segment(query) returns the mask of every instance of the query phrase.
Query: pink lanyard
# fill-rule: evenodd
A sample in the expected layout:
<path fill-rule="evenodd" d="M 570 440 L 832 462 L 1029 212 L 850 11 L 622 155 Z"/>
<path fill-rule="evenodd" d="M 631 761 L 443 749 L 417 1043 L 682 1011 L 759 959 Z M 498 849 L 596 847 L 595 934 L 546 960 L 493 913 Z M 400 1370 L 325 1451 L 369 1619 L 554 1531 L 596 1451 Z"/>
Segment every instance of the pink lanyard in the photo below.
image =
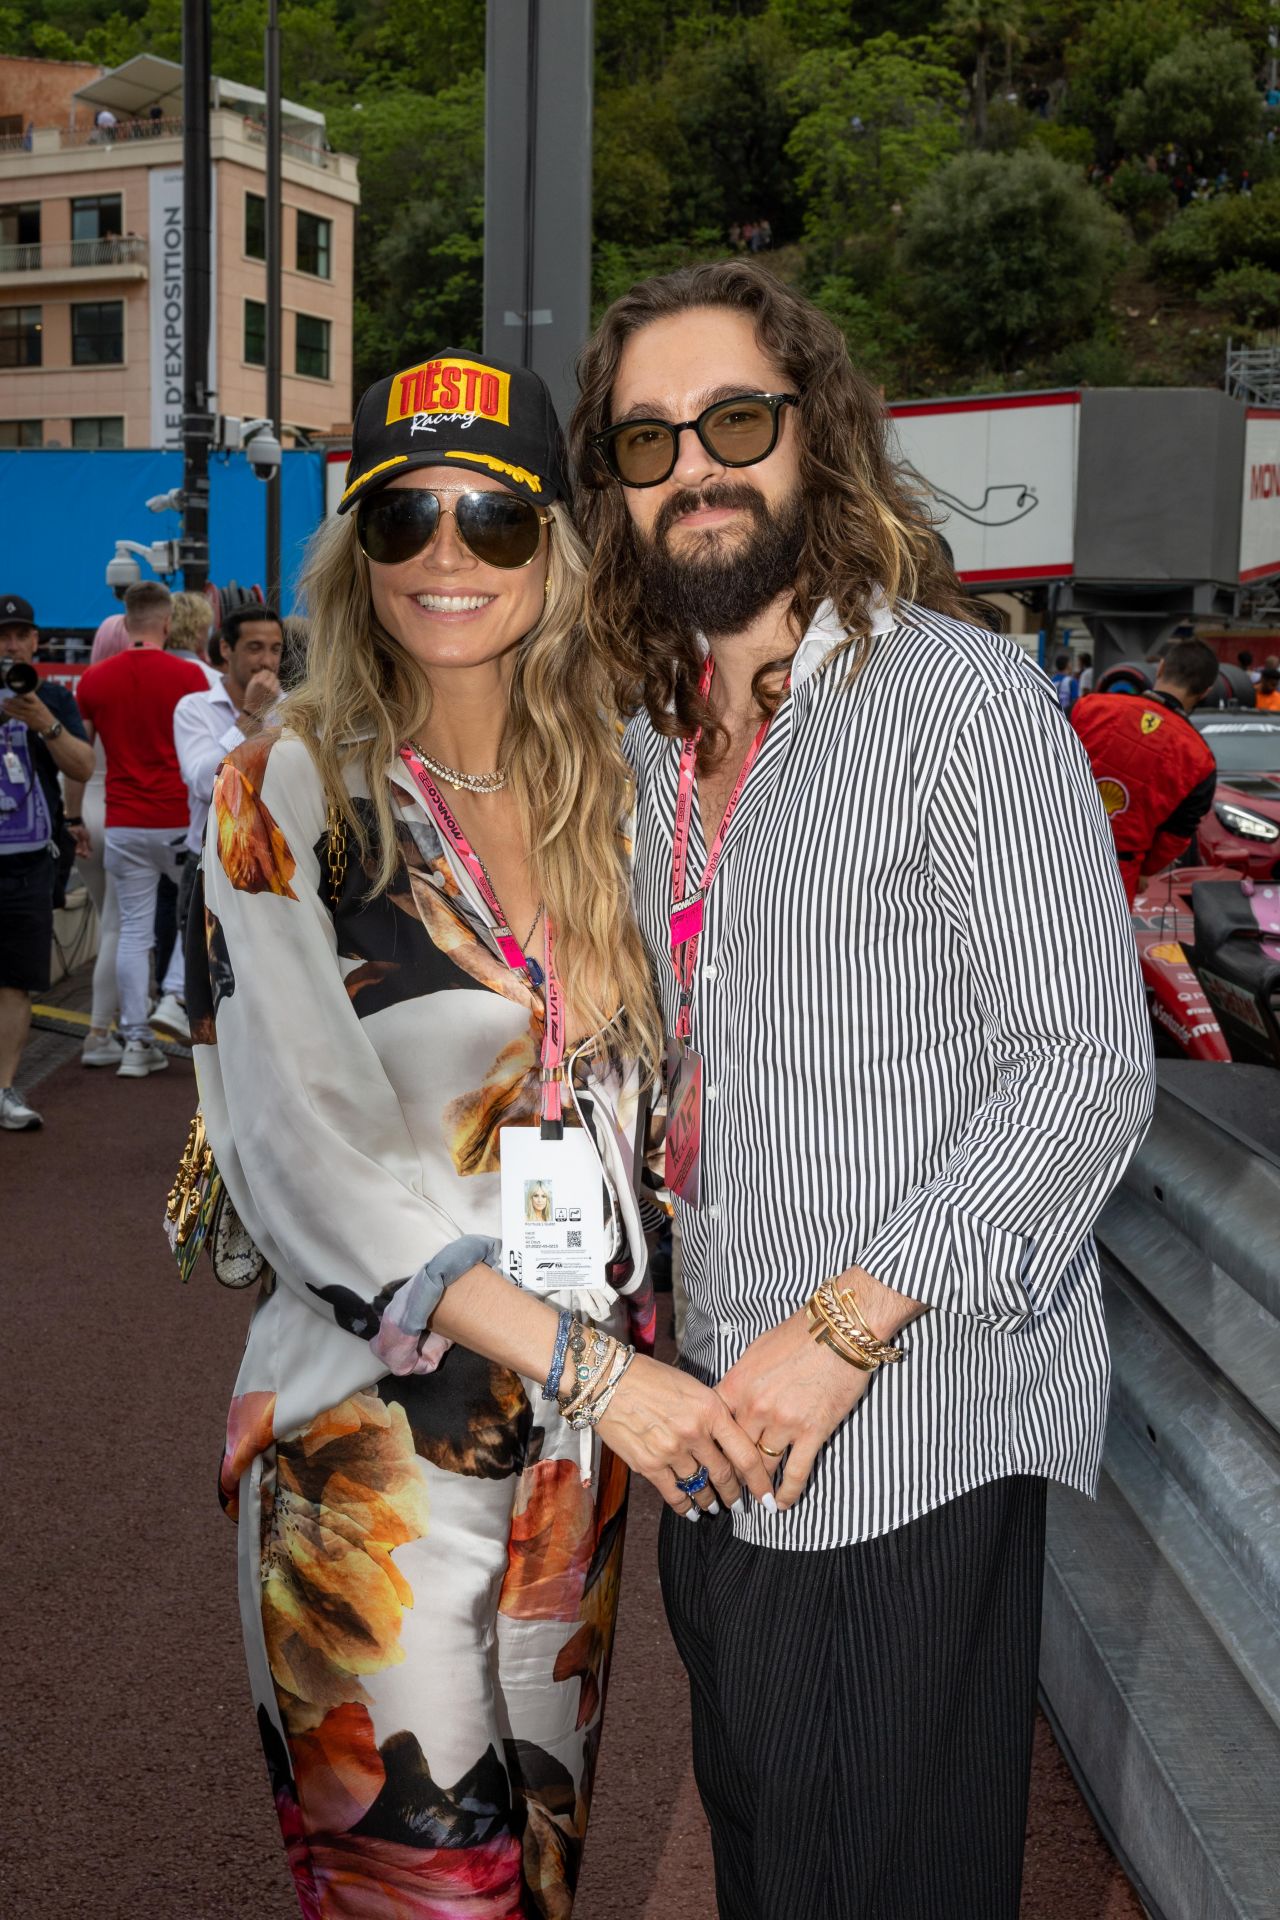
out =
<path fill-rule="evenodd" d="M 696 891 L 686 899 L 687 864 L 698 751 L 702 735 L 701 727 L 685 742 L 680 762 L 673 844 L 672 897 L 670 920 L 673 966 L 681 990 L 676 1027 L 677 1038 L 687 1043 L 692 1031 L 691 1009 L 697 954 L 704 922 L 704 904 L 720 862 L 726 834 L 769 728 L 771 718 L 765 717 L 745 757 L 705 863 Z M 701 677 L 700 694 L 705 701 L 714 676 L 714 659 L 708 655 Z"/>
<path fill-rule="evenodd" d="M 531 981 L 530 962 L 511 931 L 486 870 L 434 781 L 412 748 L 406 745 L 399 752 L 437 825 L 466 868 L 492 918 L 495 943 L 511 971 Z M 545 1028 L 541 1056 L 542 1110 L 544 1137 L 548 1128 L 559 1129 L 563 1115 L 562 1084 L 565 1053 L 564 1006 L 561 988 L 553 964 L 551 928 L 549 918 L 545 925 Z"/>

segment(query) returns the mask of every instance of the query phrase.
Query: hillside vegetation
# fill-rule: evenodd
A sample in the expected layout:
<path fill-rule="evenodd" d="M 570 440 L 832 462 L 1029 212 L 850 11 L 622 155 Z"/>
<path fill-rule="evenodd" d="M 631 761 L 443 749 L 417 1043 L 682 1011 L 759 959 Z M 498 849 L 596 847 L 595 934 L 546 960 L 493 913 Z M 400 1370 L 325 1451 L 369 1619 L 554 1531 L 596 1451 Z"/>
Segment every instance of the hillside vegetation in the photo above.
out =
<path fill-rule="evenodd" d="M 763 242 L 777 269 L 833 314 L 858 359 L 890 394 L 1070 383 L 1218 383 L 1226 337 L 1263 338 L 1280 320 L 1280 104 L 1268 104 L 1268 0 L 911 0 L 850 6 L 844 0 L 597 0 L 594 286 L 597 308 L 644 273 Z M 479 0 L 284 0 L 281 11 L 285 89 L 293 99 L 325 110 L 332 144 L 361 157 L 363 194 L 356 267 L 357 384 L 439 343 L 479 345 L 482 257 L 484 4 Z M 0 0 L 0 51 L 116 63 L 141 50 L 180 58 L 180 0 Z M 263 0 L 214 0 L 214 69 L 229 78 L 261 85 Z"/>

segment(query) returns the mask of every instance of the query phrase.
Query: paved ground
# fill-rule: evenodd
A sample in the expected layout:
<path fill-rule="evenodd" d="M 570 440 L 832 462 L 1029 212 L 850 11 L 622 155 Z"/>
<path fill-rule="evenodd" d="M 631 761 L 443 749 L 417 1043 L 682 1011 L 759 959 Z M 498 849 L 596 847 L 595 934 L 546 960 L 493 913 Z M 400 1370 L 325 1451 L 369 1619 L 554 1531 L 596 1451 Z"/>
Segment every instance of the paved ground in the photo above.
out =
<path fill-rule="evenodd" d="M 182 1289 L 159 1229 L 164 1198 L 196 1098 L 188 1061 L 142 1083 L 80 1069 L 73 1041 L 42 1035 L 24 1077 L 48 1123 L 42 1134 L 0 1136 L 0 1179 L 7 1375 L 0 1411 L 6 1469 L 8 1578 L 0 1585 L 0 1629 L 8 1742 L 0 1862 L 4 1911 L 52 1920 L 296 1920 L 243 1678 L 234 1590 L 233 1536 L 213 1493 L 222 1424 L 247 1317 L 247 1302 L 203 1276 Z M 657 1500 L 641 1485 L 634 1504 L 619 1642 L 578 1920 L 714 1920 L 708 1841 L 689 1770 L 685 1691 L 661 1613 L 654 1559 Z M 1043 1724 L 1037 1745 L 1023 1920 L 1141 1920 L 1138 1904 L 1098 1835 Z M 72 1006 L 82 997 L 82 980 L 59 997 Z"/>

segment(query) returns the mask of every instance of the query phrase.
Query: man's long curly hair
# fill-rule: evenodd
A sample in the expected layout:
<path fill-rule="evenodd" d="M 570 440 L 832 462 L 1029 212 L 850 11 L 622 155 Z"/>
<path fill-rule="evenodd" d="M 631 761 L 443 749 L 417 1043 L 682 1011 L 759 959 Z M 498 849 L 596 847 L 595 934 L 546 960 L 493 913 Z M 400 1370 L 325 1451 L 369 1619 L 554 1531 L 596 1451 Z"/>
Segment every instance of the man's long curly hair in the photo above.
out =
<path fill-rule="evenodd" d="M 701 657 L 695 634 L 658 626 L 642 594 L 635 532 L 621 490 L 592 444 L 592 436 L 611 424 L 610 401 L 621 357 L 629 338 L 650 323 L 695 309 L 724 308 L 751 316 L 757 341 L 783 374 L 782 387 L 800 397 L 785 430 L 798 431 L 806 529 L 789 617 L 798 645 L 822 602 L 831 599 L 848 636 L 843 649 L 851 674 L 859 671 L 869 655 L 873 605 L 880 595 L 892 606 L 904 600 L 968 620 L 982 617 L 962 590 L 914 478 L 905 474 L 895 454 L 882 398 L 852 364 L 841 332 L 821 311 L 757 264 L 732 260 L 690 267 L 642 282 L 612 304 L 578 359 L 579 396 L 569 434 L 581 486 L 580 525 L 593 554 L 586 593 L 589 636 L 618 679 L 623 710 L 644 706 L 658 732 L 687 737 L 702 725 L 704 762 L 712 763 L 724 740 L 699 692 Z M 762 712 L 772 712 L 781 697 L 784 661 L 760 668 L 752 688 Z"/>

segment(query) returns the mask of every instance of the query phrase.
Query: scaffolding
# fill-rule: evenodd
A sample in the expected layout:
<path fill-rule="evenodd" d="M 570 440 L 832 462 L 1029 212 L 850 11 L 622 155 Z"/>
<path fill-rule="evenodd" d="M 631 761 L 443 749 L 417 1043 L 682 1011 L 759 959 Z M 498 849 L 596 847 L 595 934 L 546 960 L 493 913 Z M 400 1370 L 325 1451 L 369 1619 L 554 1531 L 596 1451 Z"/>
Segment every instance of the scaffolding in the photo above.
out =
<path fill-rule="evenodd" d="M 1253 346 L 1242 346 L 1229 339 L 1227 343 L 1224 387 L 1226 392 L 1250 405 L 1280 408 L 1280 335 L 1262 336 Z"/>

